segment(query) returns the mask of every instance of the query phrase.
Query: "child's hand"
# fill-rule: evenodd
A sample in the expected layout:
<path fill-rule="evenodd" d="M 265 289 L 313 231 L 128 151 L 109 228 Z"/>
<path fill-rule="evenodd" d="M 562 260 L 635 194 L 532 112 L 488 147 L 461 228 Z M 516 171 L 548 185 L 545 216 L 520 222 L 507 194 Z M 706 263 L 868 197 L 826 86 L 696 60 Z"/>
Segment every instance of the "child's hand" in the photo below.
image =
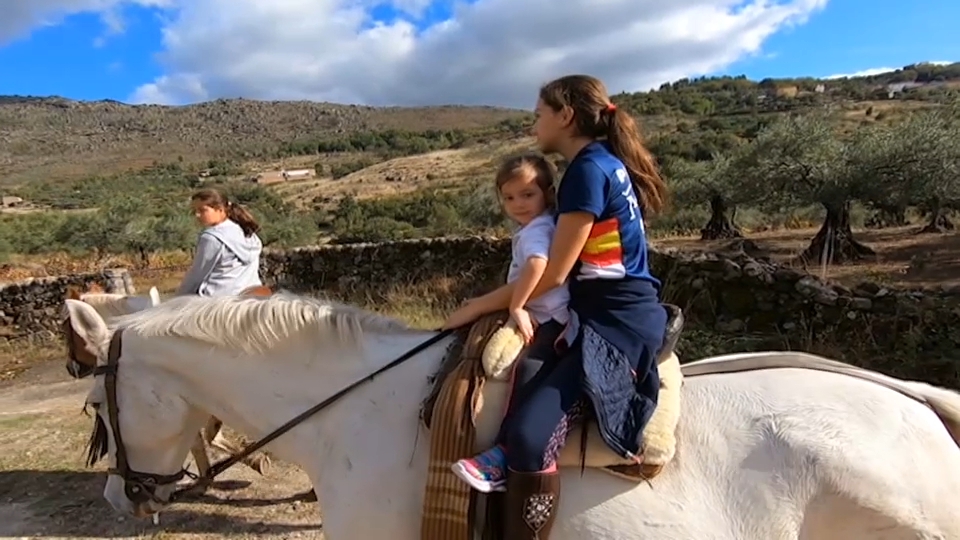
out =
<path fill-rule="evenodd" d="M 530 316 L 529 312 L 523 308 L 519 308 L 517 309 L 511 310 L 511 316 L 515 322 L 520 333 L 525 343 L 529 345 L 533 339 L 536 326 L 536 322 Z"/>

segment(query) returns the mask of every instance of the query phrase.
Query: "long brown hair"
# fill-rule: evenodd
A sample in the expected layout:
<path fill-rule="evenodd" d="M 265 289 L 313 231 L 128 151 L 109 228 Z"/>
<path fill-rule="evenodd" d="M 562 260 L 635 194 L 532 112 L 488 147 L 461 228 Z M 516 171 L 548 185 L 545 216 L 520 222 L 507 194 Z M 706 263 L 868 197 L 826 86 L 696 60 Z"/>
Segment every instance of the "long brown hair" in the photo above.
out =
<path fill-rule="evenodd" d="M 495 177 L 495 182 L 498 196 L 503 185 L 524 172 L 529 171 L 534 175 L 537 186 L 542 190 L 547 209 L 552 211 L 556 210 L 556 190 L 555 186 L 556 172 L 555 166 L 542 155 L 534 153 L 524 153 L 507 158 L 499 167 Z"/>
<path fill-rule="evenodd" d="M 196 202 L 217 209 L 224 209 L 228 218 L 238 224 L 241 228 L 245 236 L 249 237 L 256 233 L 260 230 L 260 225 L 253 216 L 244 206 L 231 202 L 226 196 L 216 189 L 206 188 L 198 191 L 191 197 L 191 201 Z"/>
<path fill-rule="evenodd" d="M 569 75 L 550 82 L 541 87 L 539 97 L 542 102 L 557 112 L 568 106 L 574 113 L 574 124 L 578 135 L 594 139 L 606 139 L 612 152 L 624 163 L 644 213 L 656 214 L 662 211 L 667 201 L 667 187 L 661 176 L 655 159 L 645 146 L 636 122 L 630 114 L 620 110 L 611 102 L 604 84 L 597 78 L 586 75 Z"/>

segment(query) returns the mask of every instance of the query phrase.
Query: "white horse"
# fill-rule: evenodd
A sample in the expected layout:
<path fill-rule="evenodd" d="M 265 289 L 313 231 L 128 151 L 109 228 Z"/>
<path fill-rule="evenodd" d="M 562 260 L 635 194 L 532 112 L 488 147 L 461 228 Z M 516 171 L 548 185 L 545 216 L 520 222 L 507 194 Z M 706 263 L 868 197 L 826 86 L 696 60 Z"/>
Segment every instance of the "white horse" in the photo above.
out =
<path fill-rule="evenodd" d="M 809 369 L 788 368 L 693 376 L 685 380 L 677 456 L 650 484 L 634 483 L 594 470 L 562 470 L 562 493 L 551 540 L 741 540 L 960 539 L 960 510 L 954 497 L 960 492 L 960 449 L 944 425 L 960 426 L 960 394 L 919 383 L 875 376 L 929 402 L 927 406 L 883 385 L 850 376 Z M 119 426 L 131 469 L 167 476 L 179 472 L 195 432 L 211 413 L 253 438 L 262 437 L 298 414 L 377 370 L 435 334 L 406 328 L 401 322 L 347 306 L 283 294 L 264 299 L 226 298 L 182 298 L 119 320 L 116 327 L 123 329 L 117 379 Z M 419 405 L 452 337 L 358 387 L 269 445 L 280 457 L 300 465 L 309 475 L 323 509 L 325 537 L 332 540 L 391 538 L 395 540 L 419 540 L 420 515 L 428 461 L 428 443 L 417 418 Z M 156 501 L 133 502 L 125 493 L 125 480 L 112 473 L 107 480 L 103 496 L 118 511 L 143 516 L 159 511 L 174 486 L 162 485 L 155 492 Z M 104 363 L 112 333 L 92 308 L 82 303 L 68 302 L 74 325 Z M 109 422 L 102 376 L 88 396 L 103 420 L 110 464 L 114 467 L 117 450 Z M 800 353 L 770 352 L 708 359 L 702 362 L 777 361 L 818 358 Z"/>
<path fill-rule="evenodd" d="M 105 323 L 109 324 L 117 318 L 160 305 L 162 300 L 158 290 L 155 286 L 149 289 L 147 296 L 128 295 L 115 293 L 69 291 L 69 298 L 81 301 L 92 306 Z M 222 432 L 222 422 L 215 417 L 211 416 L 199 434 L 191 450 L 199 475 L 206 475 L 211 465 L 206 449 L 208 445 L 230 454 L 239 453 L 242 449 L 239 445 L 226 439 Z M 75 340 L 74 348 L 75 352 L 67 361 L 67 371 L 75 378 L 81 379 L 92 373 L 97 357 L 83 352 L 84 345 L 79 335 L 68 331 L 67 340 Z M 259 473 L 264 474 L 268 459 L 262 454 L 245 457 L 243 463 Z M 64 317 L 69 318 L 71 313 L 65 309 Z"/>

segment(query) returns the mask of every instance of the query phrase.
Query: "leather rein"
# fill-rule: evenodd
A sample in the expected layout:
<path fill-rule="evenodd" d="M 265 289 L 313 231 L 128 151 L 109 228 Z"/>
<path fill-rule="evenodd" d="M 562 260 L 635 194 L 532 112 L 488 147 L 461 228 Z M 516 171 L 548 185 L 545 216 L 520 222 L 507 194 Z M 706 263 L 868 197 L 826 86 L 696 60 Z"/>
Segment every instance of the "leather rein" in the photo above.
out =
<path fill-rule="evenodd" d="M 122 345 L 122 328 L 116 330 L 111 339 L 105 364 L 94 368 L 94 376 L 104 375 L 108 421 L 115 441 L 116 454 L 115 467 L 108 469 L 108 473 L 120 476 L 124 481 L 125 494 L 133 503 L 140 504 L 151 501 L 161 504 L 169 504 L 182 498 L 199 487 L 206 487 L 219 475 L 246 457 L 254 453 L 312 416 L 336 402 L 358 387 L 372 380 L 377 376 L 400 365 L 453 333 L 452 329 L 443 330 L 406 352 L 389 363 L 343 389 L 295 417 L 256 442 L 248 445 L 241 451 L 213 464 L 205 475 L 199 476 L 184 469 L 172 475 L 161 475 L 136 471 L 130 467 L 119 425 L 119 410 L 117 398 L 117 376 Z M 156 495 L 156 488 L 179 482 L 184 476 L 193 479 L 192 483 L 175 491 L 164 501 Z"/>

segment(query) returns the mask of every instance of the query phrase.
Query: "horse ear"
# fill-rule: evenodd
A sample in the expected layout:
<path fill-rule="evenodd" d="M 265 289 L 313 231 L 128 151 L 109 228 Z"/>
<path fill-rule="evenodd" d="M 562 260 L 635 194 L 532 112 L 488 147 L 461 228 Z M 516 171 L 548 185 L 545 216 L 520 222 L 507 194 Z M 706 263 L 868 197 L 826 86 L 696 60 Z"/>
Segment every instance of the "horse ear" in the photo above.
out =
<path fill-rule="evenodd" d="M 106 323 L 92 306 L 80 300 L 66 299 L 66 307 L 72 329 L 83 342 L 87 351 L 96 356 L 98 352 L 96 346 L 109 338 L 109 332 Z"/>
<path fill-rule="evenodd" d="M 152 286 L 149 291 L 149 297 L 151 301 L 151 306 L 158 306 L 161 302 L 161 298 L 158 289 L 154 286 Z"/>
<path fill-rule="evenodd" d="M 81 300 L 81 293 L 79 287 L 73 285 L 69 285 L 66 290 L 67 296 L 65 298 L 75 300 Z"/>

